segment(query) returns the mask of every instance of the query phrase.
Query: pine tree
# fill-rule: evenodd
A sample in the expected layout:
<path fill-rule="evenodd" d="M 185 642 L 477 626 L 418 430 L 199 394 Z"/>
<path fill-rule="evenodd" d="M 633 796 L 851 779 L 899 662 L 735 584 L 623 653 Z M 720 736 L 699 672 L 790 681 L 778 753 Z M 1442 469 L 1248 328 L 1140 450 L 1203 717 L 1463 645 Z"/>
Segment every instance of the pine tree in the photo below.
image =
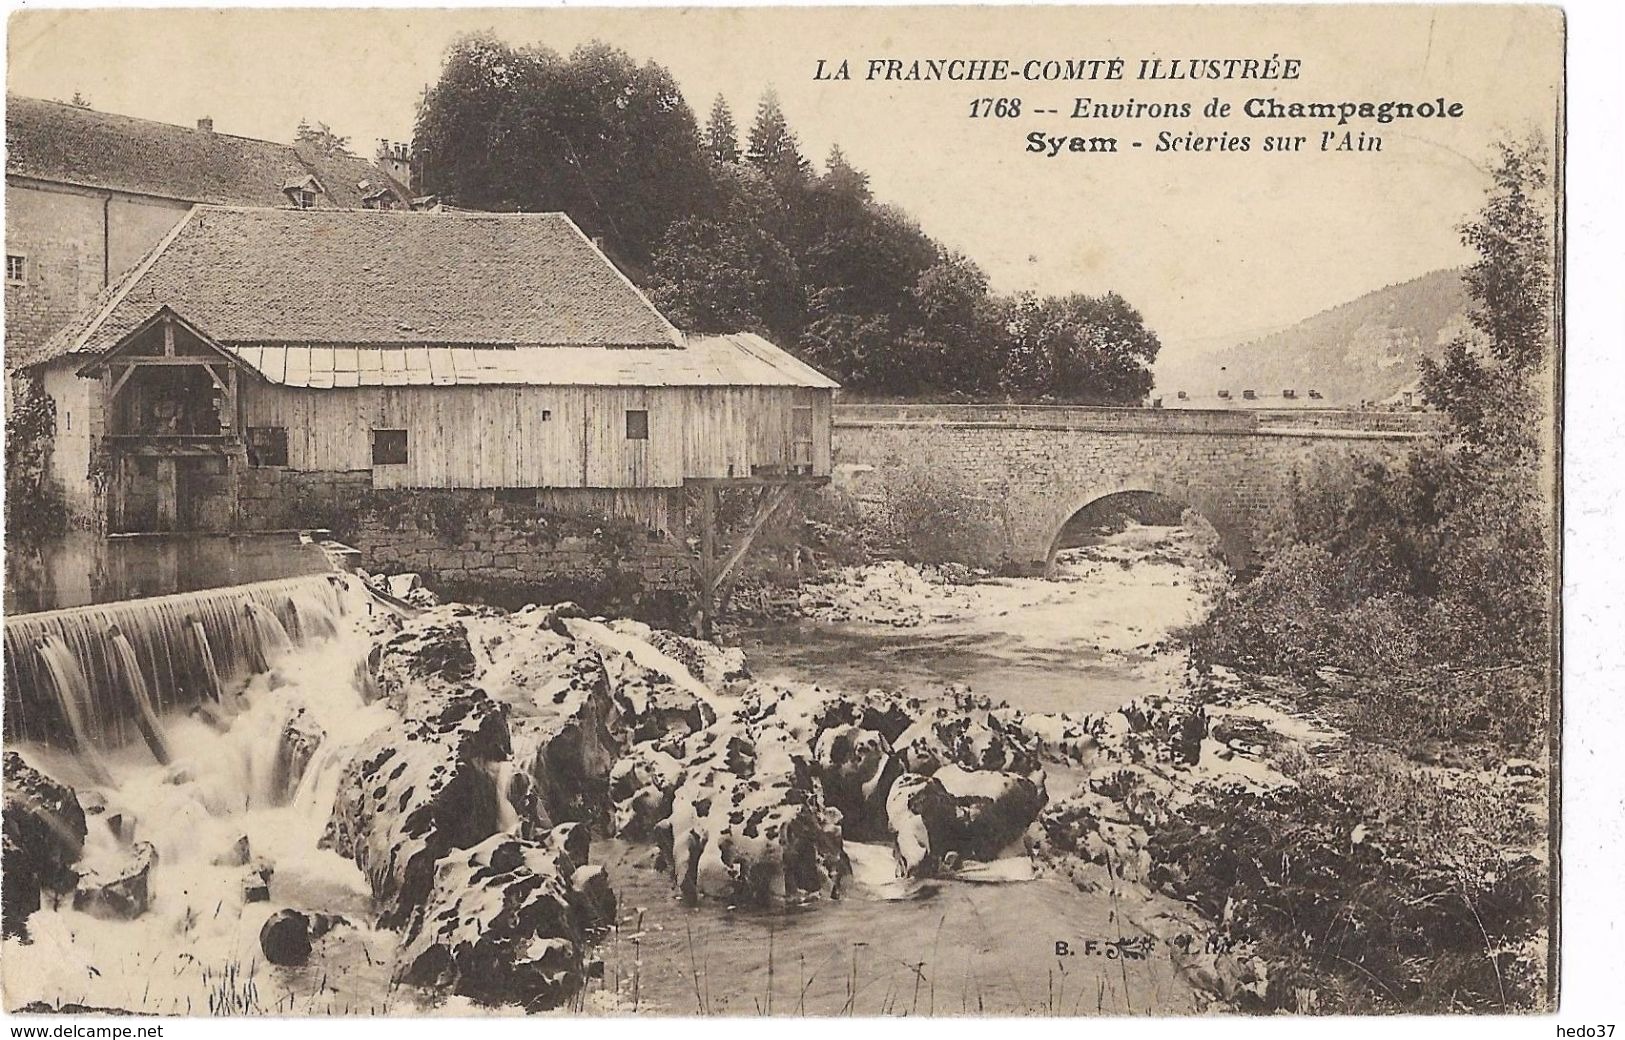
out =
<path fill-rule="evenodd" d="M 804 181 L 810 173 L 810 165 L 800 152 L 796 136 L 789 127 L 775 91 L 770 88 L 763 96 L 750 132 L 747 160 L 777 182 Z"/>
<path fill-rule="evenodd" d="M 839 193 L 846 194 L 868 201 L 871 197 L 868 186 L 868 175 L 851 165 L 838 145 L 833 145 L 825 163 L 824 183 Z"/>
<path fill-rule="evenodd" d="M 706 129 L 706 146 L 711 159 L 718 164 L 729 165 L 739 163 L 741 156 L 737 131 L 730 109 L 720 92 L 713 103 Z"/>

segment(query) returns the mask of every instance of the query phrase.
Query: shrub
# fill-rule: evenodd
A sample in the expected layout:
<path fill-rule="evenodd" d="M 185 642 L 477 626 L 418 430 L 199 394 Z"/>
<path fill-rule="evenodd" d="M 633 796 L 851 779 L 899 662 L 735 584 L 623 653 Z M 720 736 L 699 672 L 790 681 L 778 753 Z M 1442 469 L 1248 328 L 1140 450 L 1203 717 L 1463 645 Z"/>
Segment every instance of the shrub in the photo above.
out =
<path fill-rule="evenodd" d="M 1547 989 L 1537 939 L 1546 922 L 1549 878 L 1534 848 L 1540 837 L 1536 820 L 1500 787 L 1419 768 L 1388 754 L 1367 752 L 1349 772 L 1310 771 L 1299 785 L 1258 794 L 1234 786 L 1188 803 L 1150 832 L 1151 880 L 1225 924 L 1229 939 L 1260 943 L 1277 968 L 1272 974 L 1268 1007 L 1292 1009 L 1298 989 L 1316 989 L 1325 1012 L 1385 1012 L 1498 1011 L 1541 1006 Z"/>
<path fill-rule="evenodd" d="M 8 538 L 17 542 L 37 542 L 60 532 L 67 526 L 68 512 L 60 486 L 48 474 L 49 455 L 56 426 L 55 405 L 37 377 L 16 374 L 11 377 L 11 399 L 5 422 L 5 527 Z"/>

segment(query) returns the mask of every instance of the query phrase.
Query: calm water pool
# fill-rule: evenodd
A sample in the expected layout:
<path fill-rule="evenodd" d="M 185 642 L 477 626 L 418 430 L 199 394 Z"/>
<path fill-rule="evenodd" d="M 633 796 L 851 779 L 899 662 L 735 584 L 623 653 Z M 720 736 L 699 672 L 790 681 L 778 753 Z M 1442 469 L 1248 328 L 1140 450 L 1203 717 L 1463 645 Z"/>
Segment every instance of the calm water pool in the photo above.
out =
<path fill-rule="evenodd" d="M 332 568 L 323 552 L 315 544 L 302 544 L 295 533 L 236 535 L 188 534 L 100 536 L 88 531 L 73 531 L 46 545 L 7 544 L 6 549 L 4 596 L 5 613 L 10 615 L 146 597 L 326 572 Z"/>

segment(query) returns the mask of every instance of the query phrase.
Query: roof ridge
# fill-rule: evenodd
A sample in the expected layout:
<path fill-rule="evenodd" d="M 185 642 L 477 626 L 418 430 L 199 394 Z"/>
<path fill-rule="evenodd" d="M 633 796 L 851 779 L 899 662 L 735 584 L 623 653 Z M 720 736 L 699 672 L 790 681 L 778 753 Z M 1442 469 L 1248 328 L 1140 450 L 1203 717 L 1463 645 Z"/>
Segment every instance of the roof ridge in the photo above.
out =
<path fill-rule="evenodd" d="M 208 130 L 152 118 L 79 105 L 53 98 L 43 98 L 7 91 L 6 96 L 8 105 L 13 98 L 31 102 L 55 105 L 75 112 L 86 113 L 107 118 L 132 121 L 194 134 L 206 134 L 218 138 L 230 138 L 278 147 L 293 149 L 293 145 L 264 138 L 222 131 Z"/>
<path fill-rule="evenodd" d="M 185 215 L 133 269 L 122 279 L 119 287 L 92 320 L 84 326 L 64 353 L 74 353 L 82 349 L 90 337 L 125 299 L 136 283 L 140 281 L 179 235 L 182 230 L 190 225 L 201 207 L 193 206 Z"/>

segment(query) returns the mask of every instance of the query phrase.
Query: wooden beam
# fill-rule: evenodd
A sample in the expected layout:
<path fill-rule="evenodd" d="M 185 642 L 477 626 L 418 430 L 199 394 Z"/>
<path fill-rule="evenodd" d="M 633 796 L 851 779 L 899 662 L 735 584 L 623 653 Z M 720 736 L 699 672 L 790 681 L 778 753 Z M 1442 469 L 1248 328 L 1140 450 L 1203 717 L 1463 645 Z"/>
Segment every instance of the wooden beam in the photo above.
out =
<path fill-rule="evenodd" d="M 129 366 L 197 366 L 206 367 L 212 363 L 224 363 L 222 359 L 209 355 L 163 356 L 149 355 L 127 355 L 109 359 L 105 363 L 108 367 Z"/>
<path fill-rule="evenodd" d="M 694 487 L 770 487 L 774 486 L 811 487 L 824 486 L 830 482 L 830 477 L 826 475 L 819 476 L 803 474 L 785 474 L 781 475 L 755 475 L 740 477 L 685 477 L 685 484 Z"/>
<path fill-rule="evenodd" d="M 765 526 L 790 498 L 793 488 L 787 485 L 775 485 L 764 489 L 758 499 L 756 511 L 750 523 L 723 562 L 716 579 L 716 610 L 725 606 L 731 594 L 738 566 L 747 554 L 756 538 Z"/>
<path fill-rule="evenodd" d="M 716 580 L 715 573 L 717 488 L 711 484 L 700 487 L 701 505 L 701 543 L 699 592 L 700 596 L 699 634 L 702 639 L 712 639 L 714 625 Z"/>
<path fill-rule="evenodd" d="M 205 370 L 219 391 L 223 394 L 229 394 L 226 384 L 220 377 L 212 365 L 205 363 L 200 366 Z"/>
<path fill-rule="evenodd" d="M 179 525 L 178 471 L 176 463 L 173 457 L 160 456 L 157 465 L 157 530 L 167 532 L 177 530 Z"/>
<path fill-rule="evenodd" d="M 111 405 L 136 370 L 133 366 L 125 369 L 125 371 L 115 379 L 107 395 L 107 404 Z"/>
<path fill-rule="evenodd" d="M 173 358 L 176 354 L 174 326 L 172 321 L 165 320 L 163 324 L 163 336 L 164 356 Z"/>

